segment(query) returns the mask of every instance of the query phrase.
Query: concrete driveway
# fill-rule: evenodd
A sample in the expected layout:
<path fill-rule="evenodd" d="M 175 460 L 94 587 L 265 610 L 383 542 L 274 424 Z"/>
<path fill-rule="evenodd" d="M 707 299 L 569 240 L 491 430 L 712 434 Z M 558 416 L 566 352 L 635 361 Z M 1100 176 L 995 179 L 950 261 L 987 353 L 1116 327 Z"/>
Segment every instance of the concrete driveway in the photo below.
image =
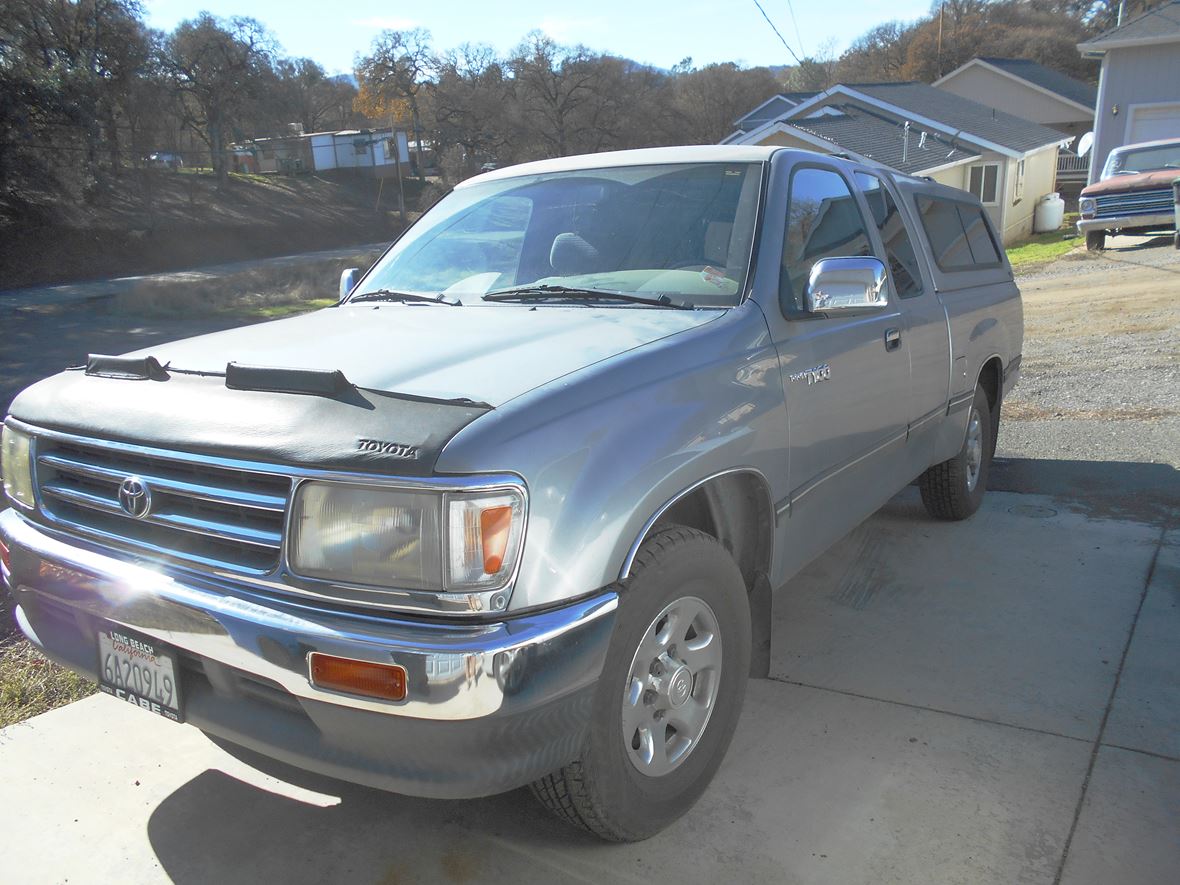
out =
<path fill-rule="evenodd" d="M 1180 535 L 1154 507 L 1113 518 L 1089 510 L 1057 488 L 1031 487 L 1023 477 L 1061 474 L 1003 461 L 983 510 L 966 524 L 940 524 L 927 519 L 911 487 L 781 591 L 776 600 L 771 679 L 752 681 L 739 733 L 717 778 L 696 809 L 669 830 L 641 845 L 607 845 L 567 828 L 535 806 L 526 792 L 470 802 L 427 801 L 389 795 L 268 765 L 265 775 L 212 745 L 193 728 L 169 723 L 99 695 L 0 732 L 5 801 L 0 807 L 6 879 L 25 882 L 483 882 L 1052 883 L 1171 883 L 1180 865 Z M 1175 471 L 1168 465 L 1106 463 L 1111 481 L 1152 485 L 1176 501 Z"/>

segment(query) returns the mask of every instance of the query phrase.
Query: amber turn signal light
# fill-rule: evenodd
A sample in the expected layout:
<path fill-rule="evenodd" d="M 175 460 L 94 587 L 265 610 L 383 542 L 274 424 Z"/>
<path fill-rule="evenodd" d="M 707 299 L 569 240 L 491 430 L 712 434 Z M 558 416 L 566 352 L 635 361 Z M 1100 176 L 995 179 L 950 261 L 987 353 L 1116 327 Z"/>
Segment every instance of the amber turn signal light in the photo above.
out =
<path fill-rule="evenodd" d="M 480 513 L 480 526 L 484 567 L 484 572 L 490 575 L 498 573 L 502 567 L 511 529 L 513 512 L 510 506 L 498 506 L 485 509 Z"/>
<path fill-rule="evenodd" d="M 345 693 L 386 700 L 399 701 L 407 697 L 406 670 L 398 665 L 376 663 L 339 657 L 314 652 L 309 655 L 309 673 L 311 683 L 317 687 Z"/>

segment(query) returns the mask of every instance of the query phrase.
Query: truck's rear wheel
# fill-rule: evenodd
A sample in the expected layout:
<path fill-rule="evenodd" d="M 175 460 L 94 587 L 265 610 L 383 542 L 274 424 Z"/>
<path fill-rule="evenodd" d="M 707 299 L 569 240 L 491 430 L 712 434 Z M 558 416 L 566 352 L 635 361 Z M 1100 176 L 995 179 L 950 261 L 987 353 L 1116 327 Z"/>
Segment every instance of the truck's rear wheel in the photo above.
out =
<path fill-rule="evenodd" d="M 923 503 L 932 517 L 948 520 L 960 520 L 968 518 L 978 510 L 984 495 L 995 443 L 995 431 L 992 414 L 986 393 L 981 386 L 977 386 L 971 406 L 963 444 L 959 452 L 952 458 L 928 468 L 918 480 Z"/>
<path fill-rule="evenodd" d="M 1105 249 L 1106 233 L 1107 232 L 1100 230 L 1086 232 L 1086 247 L 1088 251 L 1099 251 Z"/>
<path fill-rule="evenodd" d="M 745 585 L 736 563 L 717 539 L 691 528 L 673 527 L 658 532 L 643 544 L 621 599 L 618 623 L 596 692 L 588 741 L 580 759 L 532 784 L 534 795 L 557 816 L 610 841 L 636 841 L 652 836 L 683 815 L 705 790 L 725 755 L 740 714 L 749 669 L 750 617 Z"/>

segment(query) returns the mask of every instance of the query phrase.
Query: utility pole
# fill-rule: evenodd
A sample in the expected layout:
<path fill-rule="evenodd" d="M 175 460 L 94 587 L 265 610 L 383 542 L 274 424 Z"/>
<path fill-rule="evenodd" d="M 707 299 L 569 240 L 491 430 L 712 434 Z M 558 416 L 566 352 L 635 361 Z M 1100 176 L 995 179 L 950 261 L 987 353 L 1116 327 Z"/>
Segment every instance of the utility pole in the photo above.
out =
<path fill-rule="evenodd" d="M 942 66 L 942 49 L 943 27 L 944 2 L 940 2 L 939 13 L 939 21 L 937 45 L 937 69 L 938 77 L 941 77 L 943 73 Z"/>
<path fill-rule="evenodd" d="M 391 111 L 391 140 L 393 145 L 396 171 L 398 181 L 399 197 L 399 212 L 403 231 L 407 226 L 405 197 L 402 171 L 399 132 L 395 124 L 394 115 Z M 408 142 L 407 144 L 407 155 L 408 153 Z"/>

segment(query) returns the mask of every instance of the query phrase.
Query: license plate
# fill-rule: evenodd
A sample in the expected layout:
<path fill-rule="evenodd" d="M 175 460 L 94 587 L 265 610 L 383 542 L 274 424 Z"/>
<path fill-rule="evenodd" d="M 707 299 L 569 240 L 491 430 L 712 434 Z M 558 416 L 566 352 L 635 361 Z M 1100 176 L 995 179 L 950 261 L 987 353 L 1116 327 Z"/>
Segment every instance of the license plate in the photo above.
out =
<path fill-rule="evenodd" d="M 134 704 L 142 709 L 176 722 L 183 722 L 176 655 L 174 651 L 157 640 L 116 625 L 105 625 L 98 635 L 99 664 L 98 669 L 100 690 L 118 699 Z"/>

